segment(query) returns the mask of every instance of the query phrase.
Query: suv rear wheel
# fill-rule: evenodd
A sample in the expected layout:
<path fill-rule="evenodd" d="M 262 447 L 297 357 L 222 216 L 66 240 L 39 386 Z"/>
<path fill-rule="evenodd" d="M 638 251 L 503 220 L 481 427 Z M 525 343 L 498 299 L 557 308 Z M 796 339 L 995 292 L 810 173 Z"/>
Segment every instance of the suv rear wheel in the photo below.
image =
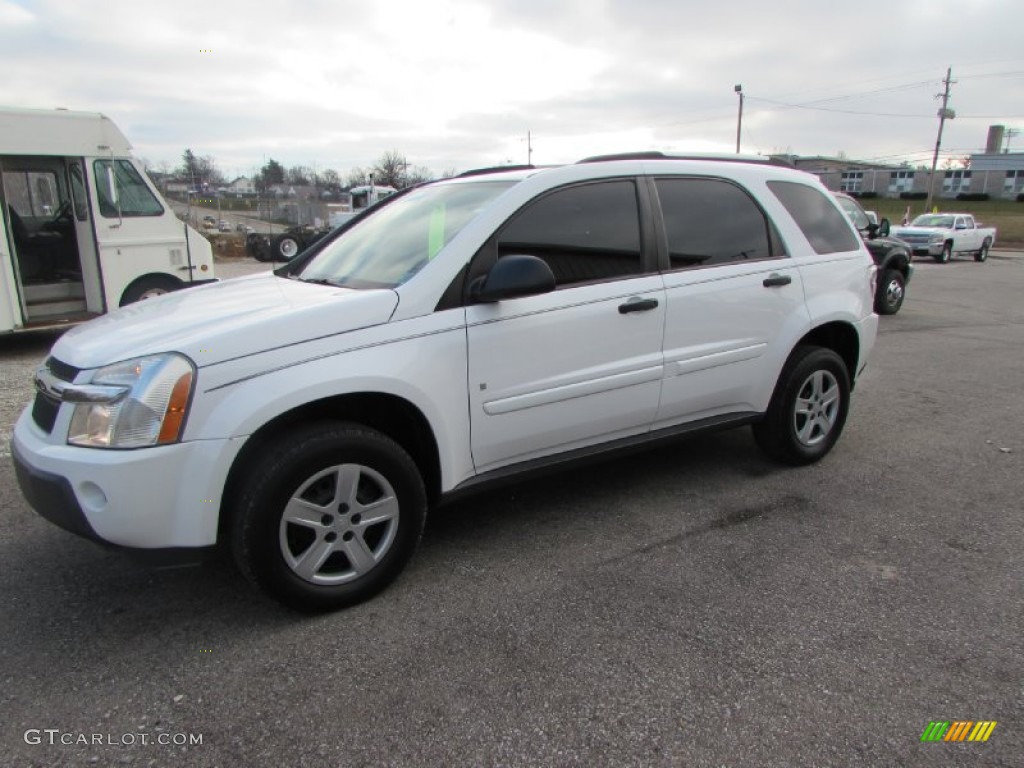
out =
<path fill-rule="evenodd" d="M 385 435 L 362 426 L 340 422 L 323 426 L 305 427 L 285 437 L 283 450 L 268 454 L 249 467 L 233 517 L 232 544 L 236 561 L 244 573 L 268 594 L 294 609 L 306 611 L 327 611 L 361 602 L 384 589 L 405 567 L 420 540 L 426 516 L 426 491 L 415 463 L 399 445 Z"/>
<path fill-rule="evenodd" d="M 831 349 L 802 344 L 794 350 L 781 373 L 765 418 L 752 426 L 755 439 L 761 449 L 772 458 L 789 464 L 800 465 L 816 462 L 827 454 L 838 439 L 844 426 L 850 402 L 849 374 L 843 359 Z"/>

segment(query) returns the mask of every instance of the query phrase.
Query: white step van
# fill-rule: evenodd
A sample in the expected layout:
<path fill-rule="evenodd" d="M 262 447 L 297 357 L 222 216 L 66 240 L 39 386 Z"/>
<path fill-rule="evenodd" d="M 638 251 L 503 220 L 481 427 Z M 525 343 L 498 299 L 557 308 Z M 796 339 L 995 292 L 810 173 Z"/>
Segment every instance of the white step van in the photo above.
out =
<path fill-rule="evenodd" d="M 214 279 L 210 242 L 177 218 L 130 153 L 130 143 L 112 121 L 100 113 L 0 108 L 0 333 L 58 327 L 87 320 L 134 301 Z"/>

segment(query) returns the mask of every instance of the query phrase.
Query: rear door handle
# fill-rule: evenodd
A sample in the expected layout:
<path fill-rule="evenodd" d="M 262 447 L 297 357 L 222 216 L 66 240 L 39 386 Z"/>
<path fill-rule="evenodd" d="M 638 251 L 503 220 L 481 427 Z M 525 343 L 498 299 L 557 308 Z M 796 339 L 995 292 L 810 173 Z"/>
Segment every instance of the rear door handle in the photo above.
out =
<path fill-rule="evenodd" d="M 620 314 L 624 314 L 636 312 L 648 311 L 654 309 L 658 306 L 658 300 L 653 298 L 643 299 L 634 297 L 623 304 L 619 305 L 618 310 Z"/>
<path fill-rule="evenodd" d="M 783 286 L 791 284 L 792 280 L 791 276 L 785 275 L 773 274 L 763 280 L 764 287 L 774 287 Z"/>

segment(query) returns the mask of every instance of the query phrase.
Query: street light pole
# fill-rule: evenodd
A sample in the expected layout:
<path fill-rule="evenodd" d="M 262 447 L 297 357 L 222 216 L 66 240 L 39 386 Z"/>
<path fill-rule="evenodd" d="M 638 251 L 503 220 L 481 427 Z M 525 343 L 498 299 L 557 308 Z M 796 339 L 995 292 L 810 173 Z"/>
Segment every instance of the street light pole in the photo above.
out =
<path fill-rule="evenodd" d="M 741 84 L 736 84 L 734 87 L 734 92 L 739 96 L 738 114 L 736 140 L 736 153 L 739 154 L 741 150 L 741 133 L 744 97 Z"/>

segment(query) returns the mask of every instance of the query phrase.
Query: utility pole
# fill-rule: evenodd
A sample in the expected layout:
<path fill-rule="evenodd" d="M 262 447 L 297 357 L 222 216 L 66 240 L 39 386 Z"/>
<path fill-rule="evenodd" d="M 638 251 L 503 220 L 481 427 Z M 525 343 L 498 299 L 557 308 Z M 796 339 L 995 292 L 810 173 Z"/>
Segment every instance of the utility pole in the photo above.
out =
<path fill-rule="evenodd" d="M 528 160 L 527 165 L 532 166 L 532 140 L 531 131 L 528 129 L 527 136 Z"/>
<path fill-rule="evenodd" d="M 948 104 L 951 86 L 954 82 L 951 77 L 951 67 L 949 67 L 944 82 L 944 92 L 935 96 L 942 99 L 942 107 L 938 110 L 939 124 L 928 187 L 928 193 L 925 206 L 925 213 L 931 211 L 934 192 L 935 176 L 945 120 L 955 118 L 955 111 L 948 109 Z"/>
<path fill-rule="evenodd" d="M 736 153 L 740 155 L 741 147 L 741 132 L 744 97 L 741 84 L 735 84 L 734 89 L 739 98 L 737 129 L 736 140 Z"/>

